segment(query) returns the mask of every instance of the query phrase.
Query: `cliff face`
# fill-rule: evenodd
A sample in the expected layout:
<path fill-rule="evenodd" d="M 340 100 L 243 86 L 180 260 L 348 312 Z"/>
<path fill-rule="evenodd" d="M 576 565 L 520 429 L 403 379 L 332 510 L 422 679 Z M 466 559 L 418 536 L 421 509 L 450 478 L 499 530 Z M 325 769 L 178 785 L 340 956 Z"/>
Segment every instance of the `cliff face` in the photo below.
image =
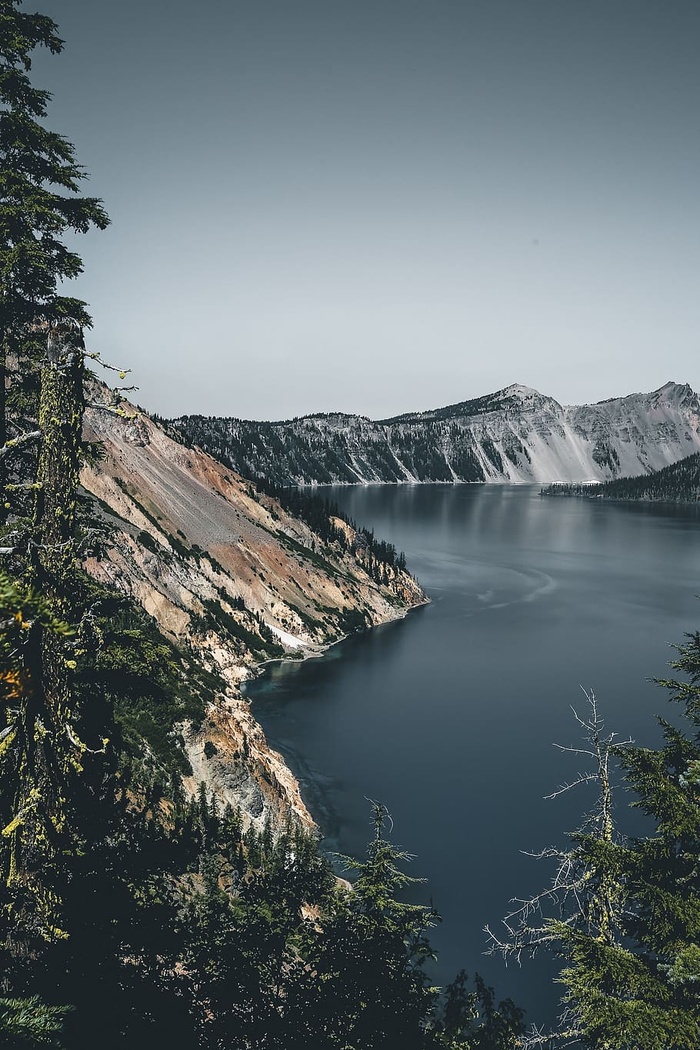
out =
<path fill-rule="evenodd" d="M 284 483 L 292 479 L 298 484 L 441 482 L 584 482 L 645 473 L 658 469 L 700 450 L 700 400 L 690 386 L 668 383 L 655 392 L 608 400 L 592 405 L 567 407 L 528 387 L 515 384 L 493 394 L 433 411 L 411 413 L 377 422 L 358 416 L 340 414 L 316 415 L 281 423 L 258 423 L 229 418 L 183 417 L 172 422 L 188 439 L 245 473 Z"/>
<path fill-rule="evenodd" d="M 266 659 L 315 655 L 346 634 L 348 622 L 374 624 L 394 619 L 427 599 L 411 576 L 394 568 L 384 574 L 387 582 L 379 586 L 363 567 L 363 539 L 347 526 L 347 543 L 324 543 L 302 522 L 288 514 L 273 498 L 258 493 L 254 486 L 201 451 L 188 449 L 169 438 L 159 426 L 135 409 L 118 416 L 110 408 L 104 390 L 93 391 L 97 404 L 86 412 L 85 438 L 101 442 L 102 459 L 82 472 L 83 487 L 96 499 L 100 514 L 112 532 L 104 553 L 86 559 L 86 567 L 96 578 L 134 597 L 173 641 L 190 649 L 207 668 L 217 670 L 227 685 L 199 728 L 185 727 L 184 735 L 193 775 L 185 784 L 194 792 L 202 780 L 223 801 L 241 807 L 245 819 L 261 826 L 268 817 L 279 827 L 291 812 L 308 825 L 313 825 L 295 781 L 280 756 L 271 750 L 237 687 Z"/>

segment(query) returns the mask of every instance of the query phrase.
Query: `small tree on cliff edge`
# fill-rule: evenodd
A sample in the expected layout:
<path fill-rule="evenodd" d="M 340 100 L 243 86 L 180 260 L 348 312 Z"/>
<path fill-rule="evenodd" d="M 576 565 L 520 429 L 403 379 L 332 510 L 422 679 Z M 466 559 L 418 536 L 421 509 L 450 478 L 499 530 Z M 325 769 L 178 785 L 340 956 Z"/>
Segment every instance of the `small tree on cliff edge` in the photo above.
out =
<path fill-rule="evenodd" d="M 62 136 L 44 127 L 41 121 L 46 115 L 50 93 L 33 87 L 29 78 L 33 51 L 41 46 L 58 55 L 64 46 L 51 17 L 20 11 L 20 0 L 0 0 L 0 259 L 0 469 L 2 476 L 0 507 L 4 520 L 8 510 L 4 464 L 37 430 L 26 428 L 27 414 L 20 410 L 12 420 L 8 419 L 7 387 L 9 363 L 20 366 L 24 382 L 36 372 L 38 358 L 42 357 L 48 327 L 66 319 L 81 329 L 92 324 L 83 301 L 57 294 L 58 282 L 78 276 L 82 271 L 81 256 L 67 248 L 62 239 L 66 233 L 86 233 L 92 226 L 103 230 L 110 221 L 99 199 L 79 196 L 80 184 L 87 176 L 76 160 L 74 147 Z"/>

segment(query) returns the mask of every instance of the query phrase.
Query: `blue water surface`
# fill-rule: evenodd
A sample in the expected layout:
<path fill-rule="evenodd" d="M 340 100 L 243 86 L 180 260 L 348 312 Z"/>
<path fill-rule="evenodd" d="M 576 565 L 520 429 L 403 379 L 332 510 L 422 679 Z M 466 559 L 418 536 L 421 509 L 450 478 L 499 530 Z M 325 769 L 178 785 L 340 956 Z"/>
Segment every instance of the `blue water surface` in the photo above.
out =
<path fill-rule="evenodd" d="M 563 845 L 596 799 L 594 789 L 578 789 L 548 802 L 544 797 L 585 767 L 582 761 L 553 747 L 555 742 L 577 745 L 581 737 L 570 707 L 586 714 L 584 688 L 595 692 L 609 729 L 651 746 L 661 739 L 654 714 L 671 712 L 664 692 L 648 680 L 668 671 L 669 645 L 700 624 L 700 519 L 697 508 L 616 503 L 574 498 L 542 498 L 533 486 L 376 486 L 322 489 L 355 520 L 406 552 L 408 564 L 433 601 L 402 620 L 348 639 L 317 660 L 276 664 L 247 688 L 257 718 L 296 771 L 329 850 L 362 856 L 370 833 L 368 797 L 381 800 L 392 813 L 394 840 L 415 855 L 410 873 L 428 879 L 411 898 L 434 903 L 444 920 L 430 938 L 440 953 L 434 979 L 444 984 L 462 967 L 480 971 L 501 997 L 512 996 L 535 1022 L 552 1022 L 560 995 L 554 962 L 543 957 L 506 968 L 500 958 L 484 957 L 486 923 L 497 931 L 513 897 L 526 897 L 549 885 L 554 869 L 522 852 Z M 629 807 L 630 797 L 620 788 L 616 811 L 620 826 L 638 833 L 641 819 Z"/>

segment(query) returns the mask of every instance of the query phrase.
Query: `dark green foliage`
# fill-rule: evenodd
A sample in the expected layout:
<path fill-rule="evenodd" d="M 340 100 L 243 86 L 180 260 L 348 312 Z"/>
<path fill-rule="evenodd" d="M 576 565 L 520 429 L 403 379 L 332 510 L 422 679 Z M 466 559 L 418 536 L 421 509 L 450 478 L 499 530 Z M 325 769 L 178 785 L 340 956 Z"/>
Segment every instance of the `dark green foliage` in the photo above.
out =
<path fill-rule="evenodd" d="M 521 461 L 530 462 L 531 458 L 530 454 L 526 446 L 512 433 L 504 437 L 504 452 L 513 464 L 517 466 Z"/>
<path fill-rule="evenodd" d="M 619 466 L 619 456 L 616 450 L 608 442 L 603 439 L 599 439 L 593 449 L 592 454 L 593 459 L 600 467 L 605 467 L 614 475 Z"/>
<path fill-rule="evenodd" d="M 99 200 L 78 195 L 85 173 L 75 158 L 74 148 L 64 137 L 42 126 L 51 94 L 33 87 L 29 78 L 34 50 L 41 47 L 57 55 L 64 47 L 52 18 L 20 10 L 19 0 L 1 0 L 0 11 L 0 208 L 0 446 L 19 441 L 13 448 L 9 480 L 32 480 L 33 457 L 26 466 L 16 452 L 27 448 L 20 437 L 36 419 L 37 376 L 49 326 L 68 320 L 80 328 L 91 325 L 83 301 L 56 294 L 61 282 L 78 276 L 82 270 L 81 257 L 62 242 L 66 234 L 85 233 L 92 227 L 105 228 L 109 220 Z M 0 460 L 0 510 L 5 518 L 6 467 Z"/>
<path fill-rule="evenodd" d="M 64 1046 L 61 1036 L 64 1026 L 64 1018 L 71 1008 L 62 1006 L 50 1006 L 41 1002 L 36 995 L 26 999 L 0 999 L 0 1049 L 5 1050 L 19 1050 L 46 1047 L 59 1049 Z"/>
<path fill-rule="evenodd" d="M 346 608 L 339 619 L 339 626 L 341 631 L 348 634 L 360 632 L 367 629 L 368 624 L 366 615 L 359 609 Z"/>
<path fill-rule="evenodd" d="M 258 490 L 272 496 L 293 516 L 305 521 L 316 535 L 326 542 L 337 539 L 337 530 L 330 521 L 331 517 L 344 518 L 336 503 L 309 491 L 279 484 L 260 475 L 254 480 Z"/>
<path fill-rule="evenodd" d="M 177 726 L 185 720 L 198 727 L 206 707 L 226 687 L 218 676 L 207 671 L 187 650 L 179 649 L 162 635 L 153 620 L 129 597 L 99 585 L 82 574 L 75 577 L 74 592 L 76 602 L 91 613 L 82 626 L 74 654 L 76 661 L 74 689 L 86 711 L 99 695 L 112 713 L 119 733 L 119 746 L 124 749 L 124 761 L 143 760 L 145 741 L 155 762 L 168 776 L 190 772 Z"/>
<path fill-rule="evenodd" d="M 635 960 L 631 982 L 639 1002 L 629 1009 L 639 1030 L 639 1050 L 700 1045 L 700 874 L 697 866 L 700 855 L 700 633 L 695 632 L 680 646 L 672 667 L 685 677 L 660 681 L 670 692 L 670 699 L 680 706 L 692 732 L 687 735 L 662 719 L 665 743 L 659 751 L 636 747 L 625 748 L 619 755 L 626 782 L 636 795 L 635 804 L 655 822 L 655 835 L 634 841 L 625 857 L 624 874 L 628 899 L 625 928 Z"/>
<path fill-rule="evenodd" d="M 443 1047 L 458 1048 L 479 1047 L 490 1050 L 515 1050 L 517 1035 L 523 1031 L 522 1014 L 509 1001 L 494 1007 L 493 994 L 477 977 L 477 991 L 468 994 L 461 974 L 443 997 L 430 985 L 424 965 L 433 957 L 426 934 L 439 918 L 433 909 L 404 902 L 402 891 L 416 881 L 402 870 L 410 857 L 384 838 L 385 810 L 374 802 L 375 836 L 369 845 L 365 862 L 346 860 L 356 875 L 352 892 L 342 892 L 333 898 L 320 935 L 309 931 L 305 939 L 305 957 L 312 971 L 290 988 L 288 1011 L 297 1035 L 288 1045 L 359 1050 L 382 1050 L 393 1047 L 415 1050 Z"/>
<path fill-rule="evenodd" d="M 406 558 L 402 551 L 398 556 L 394 545 L 385 541 L 375 539 L 374 532 L 357 526 L 334 502 L 303 489 L 278 485 L 263 478 L 256 478 L 256 485 L 259 490 L 273 496 L 290 514 L 306 522 L 319 538 L 328 543 L 336 543 L 344 550 L 348 550 L 348 539 L 345 531 L 334 523 L 333 518 L 346 522 L 358 535 L 358 541 L 352 553 L 359 554 L 364 566 L 376 582 L 387 585 L 394 573 L 387 573 L 387 568 L 401 572 L 406 571 Z M 324 558 L 280 532 L 278 536 L 285 545 L 294 549 L 332 576 L 338 575 L 337 570 Z"/>
<path fill-rule="evenodd" d="M 496 1006 L 493 989 L 487 986 L 478 973 L 474 978 L 474 991 L 468 990 L 466 972 L 462 970 L 445 991 L 441 1020 L 437 1026 L 439 1045 L 454 1050 L 468 1047 L 480 1050 L 513 1050 L 520 1045 L 520 1037 L 524 1031 L 524 1012 L 510 1000 L 505 1000 Z"/>
<path fill-rule="evenodd" d="M 550 944 L 565 961 L 561 974 L 567 1008 L 559 1033 L 564 1046 L 572 1039 L 592 1050 L 683 1050 L 700 1045 L 700 721 L 700 633 L 696 632 L 682 645 L 672 666 L 686 677 L 661 681 L 682 710 L 690 731 L 686 732 L 661 719 L 665 742 L 660 749 L 612 745 L 612 740 L 590 735 L 591 753 L 598 755 L 601 799 L 594 823 L 572 836 L 572 849 L 562 854 L 553 889 L 522 911 L 523 924 L 513 946 Z M 616 754 L 635 805 L 653 821 L 654 831 L 644 838 L 624 839 L 614 831 L 606 760 Z M 531 919 L 544 899 L 558 905 L 558 913 L 533 925 Z"/>
<path fill-rule="evenodd" d="M 230 613 L 217 600 L 201 598 L 201 602 L 205 610 L 205 615 L 201 618 L 191 616 L 191 625 L 193 630 L 205 630 L 212 626 L 217 630 L 223 631 L 229 638 L 238 639 L 250 651 L 268 658 L 272 658 L 284 655 L 285 650 L 277 641 L 273 633 L 261 619 L 246 610 L 242 600 L 231 600 L 233 607 L 244 612 L 251 626 L 247 626 Z M 225 601 L 230 601 L 226 595 Z"/>
<path fill-rule="evenodd" d="M 78 276 L 83 269 L 79 255 L 67 249 L 60 239 L 68 232 L 86 232 L 92 225 L 103 229 L 109 221 L 99 200 L 77 196 L 86 172 L 76 161 L 74 148 L 63 136 L 45 129 L 39 121 L 45 117 L 50 94 L 32 86 L 28 76 L 33 49 L 43 46 L 56 55 L 63 49 L 63 41 L 58 37 L 56 24 L 49 17 L 19 11 L 19 0 L 2 0 L 0 27 L 0 102 L 0 138 L 4 147 L 0 159 L 0 188 L 3 204 L 0 232 L 0 282 L 4 332 L 35 322 L 39 316 L 51 321 L 67 316 L 84 326 L 89 323 L 81 302 L 54 295 L 58 281 Z"/>
<path fill-rule="evenodd" d="M 697 502 L 700 498 L 700 453 L 695 453 L 652 473 L 640 476 L 620 478 L 603 483 L 590 485 L 570 484 L 557 484 L 548 486 L 541 491 L 544 496 L 572 495 L 621 500 L 645 500 L 675 502 Z"/>
<path fill-rule="evenodd" d="M 482 441 L 482 449 L 489 460 L 498 472 L 503 472 L 503 462 L 500 454 L 493 443 L 489 438 Z"/>
<path fill-rule="evenodd" d="M 519 1015 L 506 1004 L 494 1011 L 492 1000 L 479 989 L 480 1011 L 471 992 L 465 998 L 470 1017 L 468 1033 L 457 1019 L 459 992 L 449 992 L 444 1014 L 435 990 L 431 989 L 422 966 L 431 955 L 425 932 L 435 917 L 431 909 L 403 903 L 397 894 L 410 880 L 401 869 L 405 856 L 382 837 L 380 824 L 364 863 L 352 863 L 358 875 L 353 892 L 340 890 L 313 837 L 294 824 L 274 835 L 269 824 L 243 832 L 240 815 L 229 807 L 222 812 L 202 786 L 197 797 L 187 802 L 170 785 L 170 803 L 156 777 L 148 778 L 146 766 L 129 766 L 111 776 L 96 778 L 76 798 L 82 847 L 71 857 L 61 885 L 66 937 L 44 945 L 5 970 L 12 998 L 29 1000 L 35 1033 L 47 1033 L 45 1043 L 27 1041 L 26 1046 L 65 1046 L 66 1050 L 93 1050 L 96 1030 L 103 1050 L 120 1050 L 125 1046 L 167 1045 L 175 1050 L 284 1050 L 382 1050 L 386 1048 L 479 1047 L 508 1050 L 515 1044 L 502 1033 L 514 1031 Z M 25 1005 L 10 1003 L 7 1031 L 14 1033 Z M 41 1001 L 71 1002 L 72 1012 L 42 1006 Z M 10 938 L 0 945 L 6 959 Z"/>
<path fill-rule="evenodd" d="M 331 484 L 354 484 L 364 480 L 398 484 L 413 479 L 426 482 L 484 481 L 484 473 L 475 450 L 475 437 L 460 421 L 487 410 L 507 406 L 508 399 L 481 398 L 432 413 L 419 413 L 374 423 L 361 417 L 323 414 L 277 423 L 258 422 L 219 417 L 185 416 L 170 422 L 170 432 L 178 432 L 186 443 L 198 445 L 244 476 L 261 478 L 278 488 L 300 485 Z M 500 455 L 492 445 L 490 457 L 496 469 L 503 469 Z"/>
<path fill-rule="evenodd" d="M 137 538 L 138 542 L 140 545 L 153 553 L 163 556 L 167 550 L 158 541 L 154 539 L 150 533 L 142 530 L 138 533 Z"/>
<path fill-rule="evenodd" d="M 416 881 L 403 872 L 402 867 L 409 855 L 397 849 L 383 837 L 384 809 L 375 805 L 376 834 L 368 848 L 368 857 L 365 862 L 347 861 L 357 874 L 352 893 L 337 898 L 322 935 L 312 947 L 312 966 L 319 976 L 314 990 L 316 1006 L 308 1021 L 317 1045 L 362 1050 L 391 1046 L 427 1047 L 433 1045 L 431 1021 L 436 1004 L 436 992 L 430 987 L 424 968 L 425 962 L 432 957 L 426 934 L 438 917 L 431 909 L 401 902 L 398 891 Z"/>
<path fill-rule="evenodd" d="M 331 564 L 328 560 L 295 539 L 280 531 L 277 535 L 281 543 L 290 550 L 295 552 L 300 555 L 303 559 L 310 562 L 322 571 L 331 577 L 336 577 L 340 574 L 338 569 Z"/>
<path fill-rule="evenodd" d="M 452 463 L 453 468 L 458 477 L 467 482 L 483 482 L 485 479 L 483 469 L 475 453 L 471 447 L 456 450 Z"/>

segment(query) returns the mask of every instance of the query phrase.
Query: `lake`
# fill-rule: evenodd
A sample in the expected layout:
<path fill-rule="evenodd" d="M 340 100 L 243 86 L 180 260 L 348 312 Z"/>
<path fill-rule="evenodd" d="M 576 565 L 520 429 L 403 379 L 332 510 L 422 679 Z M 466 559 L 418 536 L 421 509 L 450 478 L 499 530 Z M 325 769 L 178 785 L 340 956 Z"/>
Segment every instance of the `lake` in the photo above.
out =
<path fill-rule="evenodd" d="M 435 978 L 444 984 L 462 967 L 481 972 L 500 998 L 511 995 L 535 1022 L 550 1022 L 560 993 L 551 980 L 556 968 L 544 957 L 506 968 L 500 958 L 485 957 L 484 924 L 497 929 L 512 896 L 525 897 L 549 885 L 553 868 L 520 852 L 563 843 L 595 801 L 595 789 L 581 788 L 549 801 L 543 797 L 576 775 L 582 763 L 552 746 L 581 742 L 571 709 L 587 712 L 581 687 L 594 690 L 609 730 L 652 746 L 660 740 L 654 714 L 671 712 L 665 692 L 647 680 L 666 673 L 670 647 L 700 622 L 700 518 L 698 508 L 614 503 L 572 498 L 542 498 L 535 486 L 353 486 L 322 490 L 356 521 L 406 552 L 408 564 L 433 601 L 400 621 L 345 640 L 319 659 L 275 665 L 247 688 L 257 718 L 298 775 L 307 800 L 324 833 L 326 849 L 361 856 L 371 833 L 367 797 L 383 801 L 393 817 L 392 840 L 415 855 L 410 874 L 428 879 L 411 897 L 434 905 L 444 918 L 430 939 L 440 953 Z M 628 809 L 629 796 L 616 794 L 619 825 L 638 832 L 640 818 Z"/>

